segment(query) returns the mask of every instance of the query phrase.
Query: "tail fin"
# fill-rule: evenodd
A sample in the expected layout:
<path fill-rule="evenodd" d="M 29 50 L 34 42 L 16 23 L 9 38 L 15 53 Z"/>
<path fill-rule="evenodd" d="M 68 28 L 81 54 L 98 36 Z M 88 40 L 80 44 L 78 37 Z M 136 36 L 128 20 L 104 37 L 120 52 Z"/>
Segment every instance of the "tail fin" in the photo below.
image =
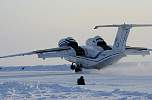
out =
<path fill-rule="evenodd" d="M 118 29 L 117 34 L 115 39 L 114 44 L 112 48 L 114 51 L 124 51 L 126 46 L 126 42 L 131 28 L 130 26 L 125 25 L 123 26 L 119 26 Z"/>
<path fill-rule="evenodd" d="M 100 27 L 118 27 L 117 35 L 116 36 L 113 47 L 112 46 L 112 50 L 122 52 L 120 51 L 124 51 L 126 47 L 126 42 L 131 28 L 134 27 L 145 27 L 152 26 L 152 24 L 122 24 L 120 25 L 107 25 L 95 26 L 94 30 L 95 29 L 96 29 Z"/>

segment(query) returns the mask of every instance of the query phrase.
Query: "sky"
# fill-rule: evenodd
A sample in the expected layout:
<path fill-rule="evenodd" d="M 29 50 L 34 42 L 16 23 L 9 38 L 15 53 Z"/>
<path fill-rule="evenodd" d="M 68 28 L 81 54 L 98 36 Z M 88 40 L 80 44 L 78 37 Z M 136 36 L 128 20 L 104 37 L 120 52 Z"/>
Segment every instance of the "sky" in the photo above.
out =
<path fill-rule="evenodd" d="M 151 3 L 152 5 L 152 0 L 0 0 L 0 56 L 2 56 L 10 54 L 21 53 L 36 50 L 57 47 L 58 41 L 63 38 L 70 36 L 74 38 L 78 41 L 80 45 L 85 45 L 85 41 L 89 38 L 99 35 L 105 39 L 107 43 L 112 45 L 116 34 L 117 30 L 116 28 L 105 28 L 97 30 L 93 30 L 94 25 L 113 24 L 133 23 L 136 24 L 148 24 L 152 23 L 152 14 L 151 12 L 152 8 Z M 0 59 L 0 66 L 15 65 L 35 65 L 67 63 L 65 60 L 61 60 L 58 58 L 48 59 L 44 61 L 39 59 L 35 56 L 26 56 L 24 57 L 19 57 L 4 59 Z M 146 47 L 152 48 L 152 28 L 133 28 L 130 33 L 128 40 L 127 45 L 133 46 L 137 46 Z"/>

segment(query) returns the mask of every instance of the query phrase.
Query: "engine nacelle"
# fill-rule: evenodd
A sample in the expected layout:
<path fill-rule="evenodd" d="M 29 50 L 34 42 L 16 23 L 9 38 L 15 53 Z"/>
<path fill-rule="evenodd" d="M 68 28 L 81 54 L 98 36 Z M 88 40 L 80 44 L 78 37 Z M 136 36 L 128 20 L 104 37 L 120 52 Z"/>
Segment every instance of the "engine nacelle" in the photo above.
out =
<path fill-rule="evenodd" d="M 105 50 L 108 50 L 112 48 L 110 47 L 109 47 L 105 41 L 99 36 L 95 36 L 94 38 L 91 38 L 86 41 L 86 45 L 91 46 L 96 46 L 101 47 Z"/>
<path fill-rule="evenodd" d="M 64 39 L 61 39 L 58 44 L 59 47 L 63 47 L 68 46 L 72 47 L 75 51 L 77 56 L 84 56 L 85 54 L 85 52 L 83 48 L 79 46 L 78 45 L 78 44 L 75 39 L 72 38 L 72 37 L 68 37 Z"/>
<path fill-rule="evenodd" d="M 77 44 L 76 40 L 71 37 L 66 37 L 68 38 L 61 39 L 58 44 L 59 47 L 63 47 L 67 46 L 74 47 L 72 48 L 78 47 L 78 42 Z"/>
<path fill-rule="evenodd" d="M 96 36 L 92 38 L 91 38 L 86 41 L 86 45 L 93 46 L 98 46 L 99 41 L 100 42 L 103 42 L 104 41 L 100 36 Z"/>

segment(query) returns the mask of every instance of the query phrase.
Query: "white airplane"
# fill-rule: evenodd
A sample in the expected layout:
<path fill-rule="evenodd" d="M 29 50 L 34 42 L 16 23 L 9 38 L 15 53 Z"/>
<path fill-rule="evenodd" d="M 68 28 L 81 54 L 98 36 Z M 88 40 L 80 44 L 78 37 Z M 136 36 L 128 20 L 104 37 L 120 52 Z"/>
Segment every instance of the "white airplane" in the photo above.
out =
<path fill-rule="evenodd" d="M 71 62 L 72 62 L 71 69 L 74 70 L 76 71 L 74 72 L 78 72 L 82 70 L 82 68 L 91 69 L 100 69 L 107 66 L 112 64 L 116 62 L 122 58 L 127 56 L 128 55 L 141 55 L 145 56 L 146 55 L 150 55 L 151 49 L 139 47 L 134 47 L 126 46 L 126 42 L 131 28 L 136 27 L 147 27 L 152 26 L 152 24 L 123 24 L 119 25 L 107 25 L 95 26 L 94 30 L 100 27 L 118 27 L 117 35 L 116 36 L 113 46 L 111 46 L 107 45 L 105 41 L 99 36 L 95 36 L 94 38 L 91 38 L 86 41 L 86 46 L 78 46 L 78 43 L 72 37 L 68 37 L 60 40 L 58 44 L 59 47 L 57 48 L 48 49 L 42 50 L 38 50 L 30 52 L 17 54 L 13 55 L 4 56 L 0 57 L 0 58 L 4 58 L 20 56 L 31 55 L 35 54 L 38 55 L 38 58 L 47 59 L 45 58 L 59 57 L 63 58 L 68 61 Z"/>

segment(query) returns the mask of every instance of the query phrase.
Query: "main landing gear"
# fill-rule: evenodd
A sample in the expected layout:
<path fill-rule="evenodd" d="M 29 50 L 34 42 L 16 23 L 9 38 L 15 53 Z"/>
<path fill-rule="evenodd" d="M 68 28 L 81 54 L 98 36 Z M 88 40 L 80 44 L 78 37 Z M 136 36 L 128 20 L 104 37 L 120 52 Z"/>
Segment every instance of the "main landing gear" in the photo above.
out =
<path fill-rule="evenodd" d="M 82 66 L 83 65 L 79 64 L 76 65 L 72 63 L 71 68 L 73 71 L 74 69 L 76 73 L 77 72 L 82 71 Z"/>

